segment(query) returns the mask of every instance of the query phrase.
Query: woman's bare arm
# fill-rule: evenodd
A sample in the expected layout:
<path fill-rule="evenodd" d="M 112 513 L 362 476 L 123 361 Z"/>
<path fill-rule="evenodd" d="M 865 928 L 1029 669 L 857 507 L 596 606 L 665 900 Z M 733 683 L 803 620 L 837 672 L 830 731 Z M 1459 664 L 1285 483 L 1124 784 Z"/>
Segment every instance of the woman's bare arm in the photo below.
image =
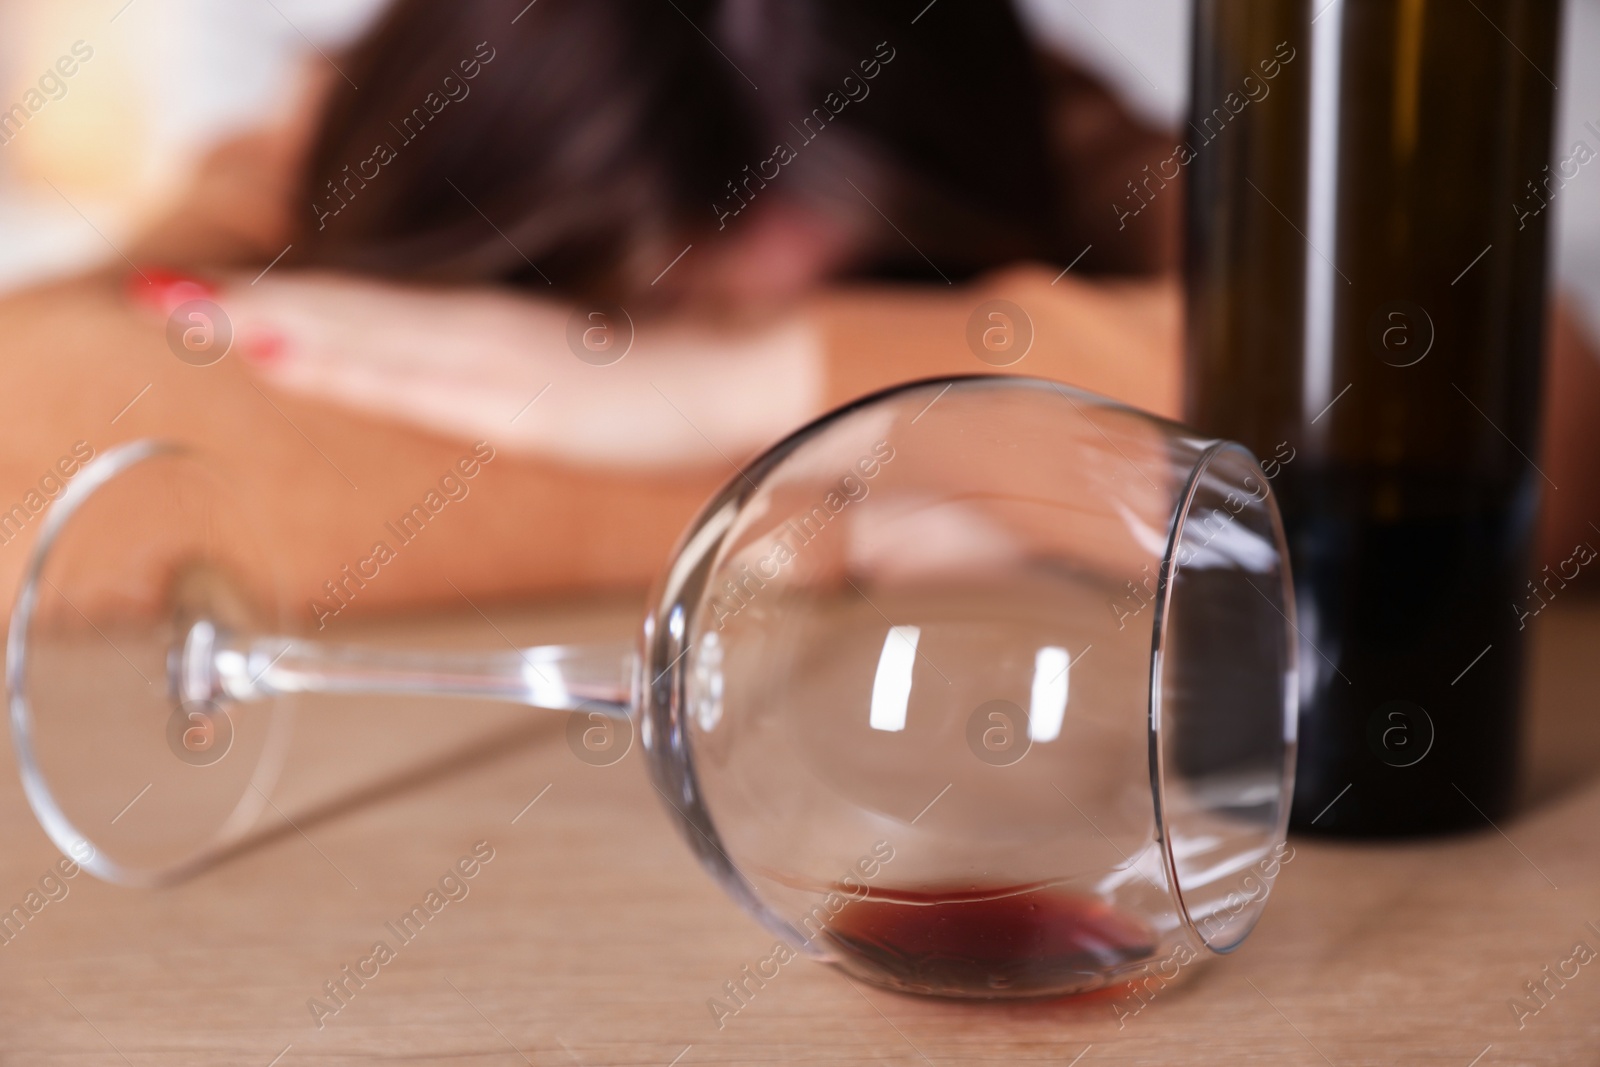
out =
<path fill-rule="evenodd" d="M 8 427 L 0 451 L 0 509 L 20 501 L 79 440 L 101 453 L 116 443 L 144 436 L 174 437 L 210 450 L 232 469 L 275 535 L 288 596 L 302 613 L 343 566 L 365 556 L 390 522 L 421 501 L 472 447 L 471 442 L 431 436 L 402 423 L 365 418 L 329 404 L 311 402 L 258 386 L 235 357 L 204 368 L 187 365 L 168 351 L 163 330 L 139 317 L 123 298 L 121 280 L 101 274 L 0 300 L 0 356 L 8 388 L 0 393 L 0 423 Z M 682 474 L 598 473 L 501 455 L 482 468 L 465 500 L 452 504 L 361 593 L 353 612 L 406 604 L 462 604 L 451 583 L 474 600 L 576 589 L 640 586 L 658 570 L 673 537 L 723 475 L 706 467 Z M 0 545 L 0 595 L 7 604 L 42 518 L 34 516 L 21 534 Z"/>
<path fill-rule="evenodd" d="M 477 433 L 442 434 L 417 428 L 414 409 L 393 417 L 357 412 L 332 399 L 282 390 L 234 355 L 203 369 L 182 362 L 168 349 L 163 326 L 129 304 L 118 279 L 108 273 L 0 299 L 0 353 L 11 388 L 0 396 L 0 417 L 9 430 L 0 449 L 0 510 L 21 499 L 78 440 L 102 451 L 119 441 L 158 434 L 194 442 L 214 452 L 237 471 L 278 538 L 290 598 L 309 619 L 324 582 L 367 553 L 387 522 L 412 509 L 472 448 L 474 437 L 499 442 L 495 457 L 472 482 L 468 498 L 451 504 L 359 597 L 349 614 L 399 606 L 460 605 L 462 593 L 474 600 L 646 585 L 666 561 L 672 542 L 706 497 L 767 439 L 717 446 L 716 416 L 701 416 L 700 454 L 666 466 L 655 456 L 585 463 L 537 449 L 508 447 L 493 423 L 518 406 L 501 396 Z M 968 348 L 967 325 L 978 306 L 1002 298 L 1024 310 L 1034 329 L 1033 348 L 1007 370 L 1067 381 L 1159 413 L 1176 415 L 1180 405 L 1180 299 L 1174 282 L 1105 285 L 1053 279 L 1049 269 L 1023 267 L 964 288 L 847 288 L 820 292 L 803 310 L 822 360 L 821 386 L 802 409 L 778 405 L 769 438 L 844 400 L 911 378 L 994 371 Z M 1569 317 L 1559 313 L 1553 333 L 1545 469 L 1563 488 L 1548 494 L 1540 557 L 1593 537 L 1600 442 L 1600 364 Z M 9 599 L 38 518 L 0 547 L 0 593 Z M 415 382 L 446 407 L 474 390 L 441 361 L 436 377 Z M 604 394 L 583 400 L 551 394 L 517 419 L 537 418 L 544 402 L 604 405 Z M 682 421 L 668 386 L 657 413 L 666 421 Z"/>
<path fill-rule="evenodd" d="M 308 617 L 325 581 L 367 553 L 385 526 L 416 504 L 472 449 L 471 434 L 451 438 L 272 387 L 233 355 L 210 367 L 193 367 L 170 352 L 163 327 L 126 301 L 120 279 L 105 273 L 0 299 L 0 354 L 10 388 L 0 398 L 0 418 L 9 429 L 0 452 L 0 501 L 20 500 L 76 441 L 87 441 L 98 453 L 121 441 L 144 436 L 176 437 L 209 449 L 238 473 L 277 537 L 289 597 Z M 353 603 L 351 613 L 401 605 L 460 604 L 460 592 L 475 600 L 646 584 L 665 562 L 674 538 L 706 498 L 754 448 L 724 457 L 708 442 L 699 460 L 673 468 L 584 465 L 500 448 L 461 502 L 451 504 Z M 966 348 L 965 329 L 973 307 L 1002 293 L 1029 312 L 1037 332 L 1033 351 L 1011 370 L 1064 378 L 1154 409 L 1171 411 L 1176 399 L 1176 298 L 1169 288 L 1108 290 L 1049 284 L 1047 271 L 1022 270 L 969 291 L 854 290 L 822 294 L 807 312 L 824 344 L 825 386 L 795 422 L 844 399 L 909 378 L 991 370 Z M 10 598 L 38 518 L 0 549 L 0 595 Z M 680 418 L 663 395 L 662 413 Z M 538 404 L 520 418 L 537 418 Z"/>

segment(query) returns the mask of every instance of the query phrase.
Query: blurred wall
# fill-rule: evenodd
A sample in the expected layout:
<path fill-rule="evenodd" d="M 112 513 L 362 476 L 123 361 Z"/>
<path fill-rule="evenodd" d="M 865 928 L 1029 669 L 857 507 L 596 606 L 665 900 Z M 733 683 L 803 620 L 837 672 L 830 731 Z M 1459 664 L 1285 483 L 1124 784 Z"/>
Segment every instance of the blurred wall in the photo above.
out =
<path fill-rule="evenodd" d="M 300 63 L 320 60 L 316 50 L 334 51 L 355 37 L 386 0 L 3 0 L 0 9 L 0 291 L 105 260 L 141 223 L 168 208 L 198 156 L 224 135 L 268 121 L 288 105 Z M 13 105 L 21 105 L 27 117 L 4 118 Z"/>

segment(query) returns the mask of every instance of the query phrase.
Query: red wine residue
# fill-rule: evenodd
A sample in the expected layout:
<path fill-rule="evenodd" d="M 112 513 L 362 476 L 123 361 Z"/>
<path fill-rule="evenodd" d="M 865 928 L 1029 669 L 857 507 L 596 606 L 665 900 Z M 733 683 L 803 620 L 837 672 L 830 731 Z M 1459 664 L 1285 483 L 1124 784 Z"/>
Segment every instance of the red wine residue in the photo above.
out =
<path fill-rule="evenodd" d="M 1155 952 L 1157 937 L 1144 923 L 1102 901 L 1047 888 L 1015 887 L 953 891 L 869 889 L 864 897 L 848 902 L 822 933 L 851 956 L 850 969 L 862 971 L 887 984 L 910 990 L 960 996 L 1046 995 L 1096 987 L 1108 972 L 1150 957 Z"/>

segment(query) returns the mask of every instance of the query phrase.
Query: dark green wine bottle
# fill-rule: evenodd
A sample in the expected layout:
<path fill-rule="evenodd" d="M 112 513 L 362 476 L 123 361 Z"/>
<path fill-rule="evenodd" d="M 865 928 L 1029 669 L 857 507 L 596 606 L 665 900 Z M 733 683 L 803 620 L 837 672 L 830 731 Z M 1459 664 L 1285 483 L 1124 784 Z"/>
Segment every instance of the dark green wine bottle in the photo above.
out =
<path fill-rule="evenodd" d="M 1300 636 L 1299 756 L 1292 824 L 1300 829 L 1358 836 L 1427 833 L 1485 824 L 1505 813 L 1513 798 L 1532 527 L 1544 477 L 1537 464 L 1547 224 L 1566 172 L 1549 157 L 1561 3 L 1545 0 L 1197 0 L 1188 156 L 1187 419 L 1200 430 L 1240 440 L 1265 459 L 1284 513 L 1295 576 Z"/>

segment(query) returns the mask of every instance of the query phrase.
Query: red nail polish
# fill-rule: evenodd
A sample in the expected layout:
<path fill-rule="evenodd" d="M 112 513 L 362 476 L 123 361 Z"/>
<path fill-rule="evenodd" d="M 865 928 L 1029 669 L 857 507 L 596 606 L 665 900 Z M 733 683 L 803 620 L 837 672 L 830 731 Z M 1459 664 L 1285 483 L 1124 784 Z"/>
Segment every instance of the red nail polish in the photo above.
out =
<path fill-rule="evenodd" d="M 127 295 L 137 304 L 166 316 L 183 303 L 198 299 L 214 299 L 217 290 L 214 286 L 194 277 L 158 268 L 145 268 L 128 276 L 126 283 Z"/>
<path fill-rule="evenodd" d="M 287 343 L 283 335 L 273 330 L 266 329 L 253 332 L 242 340 L 240 346 L 240 354 L 247 360 L 260 366 L 268 366 L 279 362 L 286 353 Z"/>

